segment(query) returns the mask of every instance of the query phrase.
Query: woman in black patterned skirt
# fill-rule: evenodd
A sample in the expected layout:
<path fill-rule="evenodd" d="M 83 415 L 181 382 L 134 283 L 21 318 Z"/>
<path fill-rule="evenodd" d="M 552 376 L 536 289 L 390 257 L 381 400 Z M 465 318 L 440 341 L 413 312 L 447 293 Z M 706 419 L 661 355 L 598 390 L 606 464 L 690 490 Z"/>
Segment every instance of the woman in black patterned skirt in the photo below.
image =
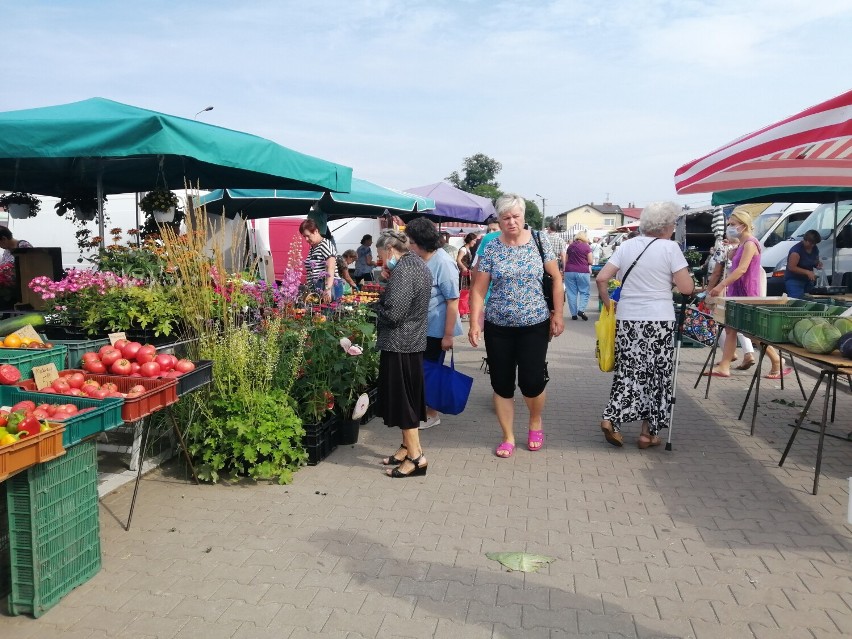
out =
<path fill-rule="evenodd" d="M 659 430 L 668 427 L 673 388 L 675 318 L 672 295 L 672 283 L 683 294 L 691 295 L 694 291 L 694 283 L 679 245 L 670 240 L 681 208 L 671 201 L 649 204 L 642 212 L 639 225 L 641 236 L 623 241 L 595 279 L 600 299 L 605 306 L 609 306 L 608 281 L 616 276 L 623 282 L 616 312 L 615 368 L 609 401 L 602 415 L 601 429 L 607 442 L 620 447 L 624 442 L 619 428 L 624 422 L 643 421 L 637 444 L 642 449 L 660 444 Z"/>
<path fill-rule="evenodd" d="M 406 234 L 388 229 L 382 233 L 377 243 L 378 256 L 384 260 L 386 272 L 382 274 L 388 282 L 377 304 L 377 348 L 381 351 L 379 371 L 377 412 L 388 426 L 398 426 L 402 431 L 402 443 L 396 452 L 383 460 L 382 464 L 396 467 L 387 471 L 388 476 L 396 478 L 426 475 L 427 463 L 420 444 L 418 427 L 426 418 L 426 411 L 423 369 L 423 356 L 427 343 L 427 323 L 432 284 L 432 278 L 429 268 L 420 257 L 410 251 Z"/>

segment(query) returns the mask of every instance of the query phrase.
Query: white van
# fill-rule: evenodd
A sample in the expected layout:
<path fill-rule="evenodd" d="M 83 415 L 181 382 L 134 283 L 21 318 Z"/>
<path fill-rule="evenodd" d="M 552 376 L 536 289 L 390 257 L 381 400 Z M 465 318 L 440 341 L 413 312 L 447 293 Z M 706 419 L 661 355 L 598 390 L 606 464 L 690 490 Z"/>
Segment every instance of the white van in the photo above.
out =
<path fill-rule="evenodd" d="M 852 200 L 838 201 L 836 213 L 834 203 L 820 204 L 796 230 L 789 240 L 782 241 L 767 249 L 761 254 L 761 265 L 767 274 L 767 295 L 781 295 L 784 291 L 784 277 L 788 253 L 795 244 L 800 241 L 808 230 L 817 230 L 823 238 L 819 245 L 820 258 L 823 263 L 823 269 L 831 285 L 846 286 L 848 290 L 852 282 Z"/>
<path fill-rule="evenodd" d="M 790 238 L 796 232 L 798 228 L 819 205 L 815 203 L 796 203 L 788 205 L 781 210 L 769 212 L 775 205 L 768 211 L 757 216 L 754 221 L 754 230 L 753 234 L 759 241 L 764 249 L 774 246 L 781 242 Z"/>

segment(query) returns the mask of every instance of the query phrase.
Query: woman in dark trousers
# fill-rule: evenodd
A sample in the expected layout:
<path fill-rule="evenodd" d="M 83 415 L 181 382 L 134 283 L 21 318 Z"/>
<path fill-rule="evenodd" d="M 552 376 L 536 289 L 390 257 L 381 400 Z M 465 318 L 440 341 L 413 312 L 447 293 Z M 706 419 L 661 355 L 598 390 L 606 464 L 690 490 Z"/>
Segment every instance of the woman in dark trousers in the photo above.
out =
<path fill-rule="evenodd" d="M 377 412 L 388 426 L 398 426 L 402 431 L 402 443 L 396 452 L 382 461 L 384 465 L 399 466 L 387 471 L 388 477 L 401 478 L 426 474 L 427 462 L 419 441 L 419 425 L 427 419 L 426 413 L 423 368 L 423 354 L 427 346 L 427 322 L 432 282 L 431 272 L 421 258 L 409 249 L 407 236 L 399 231 L 387 230 L 382 232 L 377 244 L 379 256 L 384 260 L 387 283 L 376 306 L 377 322 L 377 348 L 381 351 L 378 384 L 379 395 Z"/>
<path fill-rule="evenodd" d="M 550 339 L 561 334 L 564 330 L 563 311 L 565 297 L 556 257 L 546 235 L 536 232 L 537 237 L 525 226 L 525 200 L 516 194 L 505 194 L 498 199 L 495 206 L 501 233 L 486 245 L 478 262 L 477 273 L 472 284 L 469 340 L 472 346 L 478 347 L 485 294 L 491 284 L 491 294 L 485 310 L 484 336 L 496 414 L 502 431 L 502 440 L 495 450 L 495 456 L 509 458 L 515 451 L 514 420 L 514 398 L 516 378 L 529 412 L 527 447 L 532 451 L 540 450 L 544 441 L 542 414 L 545 403 L 545 387 L 547 383 L 546 354 Z M 542 278 L 545 271 L 553 278 L 554 311 L 550 311 L 543 293 Z"/>

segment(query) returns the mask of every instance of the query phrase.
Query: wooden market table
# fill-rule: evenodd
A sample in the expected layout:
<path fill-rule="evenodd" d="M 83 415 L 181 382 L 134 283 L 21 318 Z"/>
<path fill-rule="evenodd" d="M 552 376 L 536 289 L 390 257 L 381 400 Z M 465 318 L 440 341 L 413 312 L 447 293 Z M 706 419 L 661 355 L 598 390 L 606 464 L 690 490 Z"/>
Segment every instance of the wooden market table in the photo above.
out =
<path fill-rule="evenodd" d="M 829 400 L 831 400 L 831 414 L 830 421 L 834 421 L 836 409 L 838 377 L 845 376 L 852 391 L 852 360 L 833 354 L 815 354 L 791 343 L 772 342 L 742 329 L 735 329 L 752 340 L 760 342 L 760 352 L 752 379 L 738 417 L 741 421 L 753 390 L 754 396 L 750 429 L 750 436 L 754 434 L 759 398 L 763 359 L 769 346 L 776 348 L 782 357 L 786 352 L 794 369 L 798 384 L 806 403 L 795 425 L 779 463 L 779 467 L 783 465 L 800 430 L 818 433 L 819 436 L 812 494 L 817 495 L 825 436 L 849 442 L 849 438 L 826 433 L 829 411 Z M 819 431 L 802 426 L 820 388 L 825 380 L 825 394 Z M 810 394 L 806 395 L 795 361 L 797 357 L 818 368 L 820 374 Z M 720 324 L 716 340 L 695 384 L 696 388 L 706 369 L 712 370 L 713 362 L 718 343 L 718 338 L 725 326 Z M 712 376 L 707 375 L 707 393 Z M 782 391 L 784 387 L 784 376 L 780 378 Z"/>

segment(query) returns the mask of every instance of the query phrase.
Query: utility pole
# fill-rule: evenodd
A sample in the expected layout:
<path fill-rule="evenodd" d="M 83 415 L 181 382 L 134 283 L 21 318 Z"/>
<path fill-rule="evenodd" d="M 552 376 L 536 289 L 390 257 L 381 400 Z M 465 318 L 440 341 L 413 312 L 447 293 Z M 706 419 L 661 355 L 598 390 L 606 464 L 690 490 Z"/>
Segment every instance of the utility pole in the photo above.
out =
<path fill-rule="evenodd" d="M 541 199 L 542 203 L 541 212 L 542 210 L 542 215 L 541 230 L 544 230 L 545 216 L 546 198 L 540 194 L 536 193 L 535 195 Z"/>

